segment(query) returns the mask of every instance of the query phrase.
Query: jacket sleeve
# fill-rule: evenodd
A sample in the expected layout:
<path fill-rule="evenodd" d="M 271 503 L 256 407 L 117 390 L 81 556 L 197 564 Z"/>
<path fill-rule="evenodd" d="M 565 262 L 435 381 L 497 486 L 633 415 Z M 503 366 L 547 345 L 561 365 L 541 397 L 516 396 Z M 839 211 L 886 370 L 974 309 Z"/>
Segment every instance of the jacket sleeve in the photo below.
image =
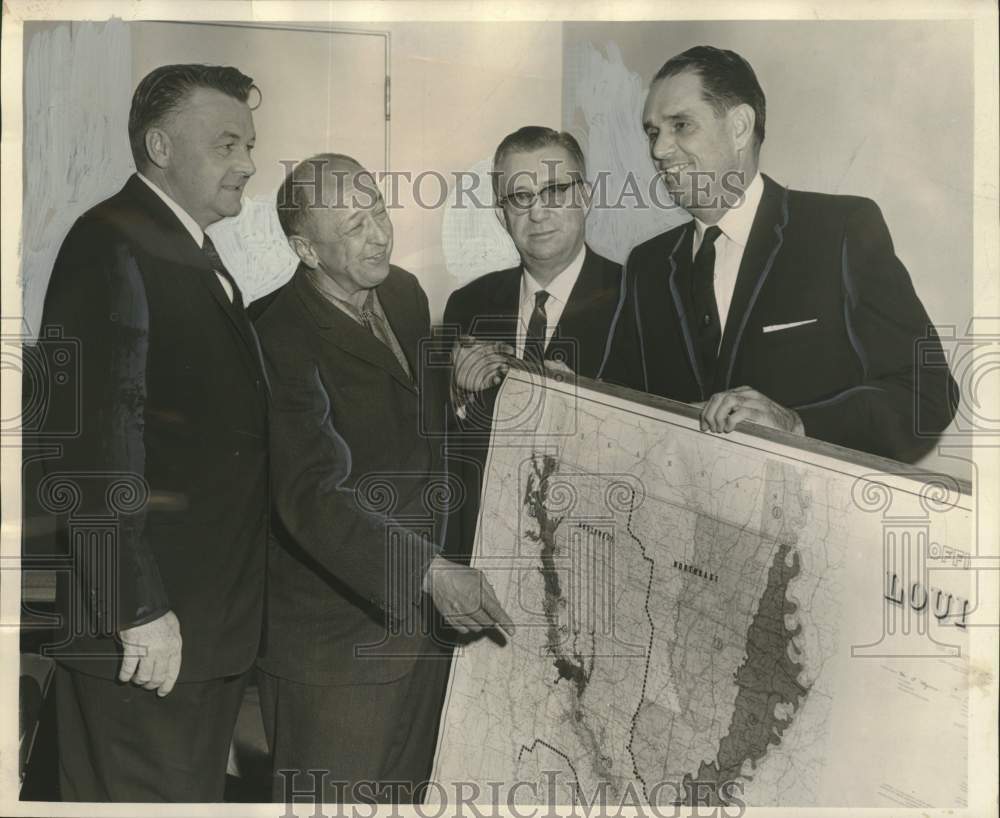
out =
<path fill-rule="evenodd" d="M 887 226 L 876 203 L 864 199 L 847 217 L 841 248 L 841 269 L 845 327 L 863 373 L 861 383 L 816 403 L 795 407 L 810 437 L 912 463 L 933 448 L 939 436 L 953 418 L 958 404 L 958 389 L 950 373 L 937 333 L 915 292 L 907 270 L 895 254 Z"/>
<path fill-rule="evenodd" d="M 487 411 L 492 418 L 492 408 L 499 388 L 489 387 L 477 392 L 463 389 L 456 384 L 452 367 L 447 382 L 449 399 L 445 416 L 448 433 L 455 440 L 460 433 L 474 431 L 483 434 L 482 423 L 474 423 L 475 418 L 480 418 Z M 441 357 L 451 359 L 451 347 L 459 335 L 470 335 L 470 330 L 475 318 L 467 307 L 461 303 L 462 297 L 460 292 L 454 292 L 448 298 L 444 312 L 442 328 L 438 341 Z"/>
<path fill-rule="evenodd" d="M 50 405 L 41 435 L 75 428 L 76 434 L 54 436 L 62 452 L 46 466 L 45 490 L 48 508 L 65 516 L 77 587 L 82 596 L 79 613 L 91 617 L 88 627 L 78 623 L 75 631 L 105 635 L 157 619 L 171 608 L 146 531 L 146 512 L 150 491 L 145 477 L 146 453 L 144 434 L 149 336 L 149 311 L 142 274 L 131 248 L 115 231 L 84 222 L 76 225 L 65 240 L 56 261 L 47 290 L 39 349 L 61 343 L 76 362 L 68 368 L 71 390 Z M 87 527 L 86 519 L 113 522 L 112 535 L 96 534 Z"/>
<path fill-rule="evenodd" d="M 262 327 L 261 339 L 271 386 L 270 428 L 271 440 L 272 495 L 281 521 L 295 542 L 348 587 L 396 621 L 410 621 L 422 602 L 422 584 L 428 565 L 437 552 L 433 543 L 423 534 L 406 528 L 380 510 L 395 505 L 390 483 L 380 487 L 385 496 L 373 488 L 362 497 L 348 484 L 352 469 L 351 450 L 336 428 L 329 395 L 318 365 L 303 344 Z"/>

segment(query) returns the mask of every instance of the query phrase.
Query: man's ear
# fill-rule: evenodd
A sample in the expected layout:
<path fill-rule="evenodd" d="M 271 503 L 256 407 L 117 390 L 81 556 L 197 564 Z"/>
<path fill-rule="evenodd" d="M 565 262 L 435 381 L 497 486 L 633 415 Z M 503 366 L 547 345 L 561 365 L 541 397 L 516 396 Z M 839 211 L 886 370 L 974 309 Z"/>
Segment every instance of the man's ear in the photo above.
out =
<path fill-rule="evenodd" d="M 288 237 L 288 241 L 291 248 L 305 265 L 312 269 L 316 269 L 319 265 L 319 260 L 311 243 L 307 238 L 294 234 Z"/>
<path fill-rule="evenodd" d="M 164 169 L 169 165 L 172 154 L 172 144 L 169 136 L 166 131 L 161 128 L 154 127 L 147 130 L 144 139 L 145 150 L 148 158 L 157 168 Z"/>
<path fill-rule="evenodd" d="M 755 114 L 753 108 L 749 105 L 744 103 L 736 106 L 727 113 L 735 149 L 739 151 L 745 150 L 752 145 L 755 122 Z"/>

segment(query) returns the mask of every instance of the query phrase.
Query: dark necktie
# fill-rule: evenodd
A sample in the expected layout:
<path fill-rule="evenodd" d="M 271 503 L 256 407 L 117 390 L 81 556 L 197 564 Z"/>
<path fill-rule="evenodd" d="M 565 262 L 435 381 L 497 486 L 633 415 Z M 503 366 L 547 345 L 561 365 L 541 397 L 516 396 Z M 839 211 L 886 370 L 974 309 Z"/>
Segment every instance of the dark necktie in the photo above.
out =
<path fill-rule="evenodd" d="M 253 349 L 257 356 L 260 372 L 267 387 L 270 392 L 270 384 L 266 368 L 263 362 L 263 355 L 260 343 L 253 325 L 249 320 L 245 312 L 244 305 L 240 289 L 224 264 L 210 237 L 205 233 L 201 250 L 214 271 L 212 275 L 218 274 L 225 278 L 232 289 L 232 298 L 228 299 L 238 310 L 242 317 L 238 319 L 242 322 L 254 345 Z M 217 280 L 213 282 L 223 289 L 223 294 L 226 295 L 225 290 Z"/>
<path fill-rule="evenodd" d="M 223 262 L 209 235 L 206 233 L 203 238 L 202 251 L 216 274 L 220 275 L 227 280 L 232 289 L 232 294 L 231 302 L 239 308 L 244 308 L 241 292 L 235 281 Z"/>
<path fill-rule="evenodd" d="M 691 291 L 695 342 L 706 388 L 710 385 L 713 380 L 718 348 L 721 337 L 721 325 L 714 291 L 715 241 L 721 233 L 720 227 L 712 225 L 705 230 L 701 244 L 693 262 Z"/>
<path fill-rule="evenodd" d="M 375 289 L 369 289 L 363 306 L 357 313 L 362 323 L 372 334 L 376 338 L 391 351 L 402 369 L 412 381 L 413 377 L 410 367 L 398 339 L 392 331 L 390 326 L 376 310 L 375 305 Z"/>
<path fill-rule="evenodd" d="M 522 356 L 523 360 L 541 364 L 543 360 L 546 341 L 547 319 L 545 303 L 549 297 L 549 293 L 541 289 L 535 295 L 535 304 L 530 318 Z"/>

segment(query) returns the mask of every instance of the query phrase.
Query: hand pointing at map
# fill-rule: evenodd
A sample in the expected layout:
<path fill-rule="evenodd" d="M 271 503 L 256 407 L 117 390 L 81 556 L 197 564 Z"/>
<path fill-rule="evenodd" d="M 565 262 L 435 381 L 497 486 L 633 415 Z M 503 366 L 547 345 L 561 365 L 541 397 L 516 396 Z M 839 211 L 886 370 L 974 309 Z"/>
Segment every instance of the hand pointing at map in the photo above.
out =
<path fill-rule="evenodd" d="M 510 617 L 500 604 L 491 585 L 481 571 L 453 562 L 437 555 L 430 563 L 424 581 L 424 590 L 431 595 L 435 606 L 449 624 L 461 634 L 475 633 L 499 626 L 509 637 L 514 635 L 515 627 Z"/>

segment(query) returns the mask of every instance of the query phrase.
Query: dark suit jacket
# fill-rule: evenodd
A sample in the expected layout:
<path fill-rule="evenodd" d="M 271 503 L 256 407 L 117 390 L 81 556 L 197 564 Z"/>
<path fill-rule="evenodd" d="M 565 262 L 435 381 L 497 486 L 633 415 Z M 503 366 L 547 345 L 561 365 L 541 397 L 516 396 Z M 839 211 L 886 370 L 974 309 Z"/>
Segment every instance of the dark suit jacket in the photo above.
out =
<path fill-rule="evenodd" d="M 60 515 L 63 548 L 74 558 L 73 575 L 61 571 L 58 596 L 67 631 L 60 655 L 84 672 L 115 676 L 120 664 L 111 634 L 173 610 L 179 619 L 183 646 L 180 681 L 204 680 L 242 672 L 254 663 L 261 631 L 265 552 L 268 521 L 266 387 L 252 327 L 244 311 L 230 303 L 202 252 L 174 214 L 144 182 L 133 175 L 119 193 L 90 210 L 73 225 L 56 260 L 46 298 L 40 347 L 66 337 L 79 365 L 67 367 L 76 399 L 53 401 L 42 434 L 67 430 L 79 419 L 79 434 L 62 440 L 62 456 L 45 463 L 47 475 L 39 487 L 43 504 Z"/>
<path fill-rule="evenodd" d="M 634 248 L 627 261 L 613 339 L 600 377 L 631 388 L 686 402 L 704 400 L 713 393 L 745 384 L 778 402 L 799 412 L 808 436 L 882 456 L 913 461 L 931 448 L 956 411 L 957 392 L 932 325 L 893 246 L 879 208 L 869 199 L 788 190 L 764 175 L 764 190 L 740 268 L 712 382 L 697 367 L 685 293 L 692 262 L 693 222 L 677 227 Z M 802 321 L 812 323 L 765 333 L 764 327 Z"/>
<path fill-rule="evenodd" d="M 595 377 L 604 354 L 621 287 L 621 266 L 597 254 L 587 247 L 583 267 L 545 352 L 545 359 L 563 361 L 577 374 L 590 378 Z M 458 559 L 467 559 L 475 532 L 484 467 L 489 444 L 494 405 L 499 389 L 491 389 L 475 396 L 464 420 L 452 424 L 449 437 L 449 470 L 464 483 L 464 502 L 451 513 L 447 540 L 449 552 Z M 517 334 L 522 266 L 485 274 L 451 294 L 443 316 L 445 326 L 484 340 L 504 341 L 513 345 Z"/>
<path fill-rule="evenodd" d="M 429 603 L 422 596 L 421 583 L 444 524 L 439 492 L 446 492 L 440 446 L 448 369 L 426 370 L 421 364 L 421 344 L 431 337 L 427 298 L 414 275 L 395 267 L 376 291 L 417 383 L 403 371 L 390 349 L 316 290 L 300 268 L 294 277 L 261 307 L 256 322 L 272 387 L 272 485 L 279 524 L 269 549 L 267 627 L 259 665 L 268 673 L 310 684 L 378 683 L 403 676 L 418 655 L 434 651 L 426 632 Z"/>

